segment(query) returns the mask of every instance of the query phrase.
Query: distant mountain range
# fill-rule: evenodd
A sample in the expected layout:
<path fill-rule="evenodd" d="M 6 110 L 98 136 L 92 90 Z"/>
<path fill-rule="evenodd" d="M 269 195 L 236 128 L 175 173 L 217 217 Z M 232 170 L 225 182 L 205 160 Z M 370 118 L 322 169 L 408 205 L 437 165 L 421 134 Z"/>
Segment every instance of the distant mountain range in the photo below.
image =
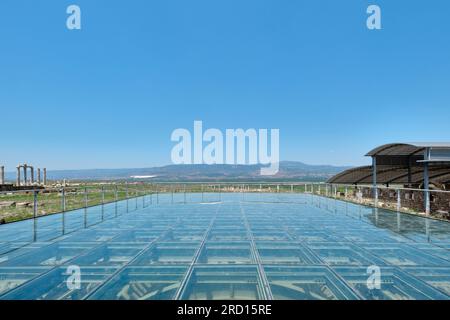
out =
<path fill-rule="evenodd" d="M 127 180 L 152 181 L 159 182 L 166 181 L 170 182 L 229 181 L 309 181 L 323 181 L 336 174 L 350 167 L 325 165 L 309 165 L 301 162 L 291 161 L 281 161 L 279 172 L 273 176 L 261 176 L 260 171 L 261 165 L 170 165 L 159 167 L 124 169 L 99 169 L 77 170 L 49 170 L 47 174 L 49 180 Z M 15 177 L 14 173 L 8 173 L 5 177 L 9 180 L 14 181 Z"/>

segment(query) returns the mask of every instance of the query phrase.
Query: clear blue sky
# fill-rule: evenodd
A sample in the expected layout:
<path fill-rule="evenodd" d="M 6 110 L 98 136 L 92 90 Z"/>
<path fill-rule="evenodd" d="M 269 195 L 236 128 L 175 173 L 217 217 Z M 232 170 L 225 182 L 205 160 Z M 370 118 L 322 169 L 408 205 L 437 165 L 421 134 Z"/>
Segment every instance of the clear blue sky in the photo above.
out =
<path fill-rule="evenodd" d="M 11 171 L 19 161 L 55 169 L 142 167 L 170 163 L 171 132 L 178 127 L 191 128 L 194 120 L 203 120 L 205 126 L 217 128 L 280 128 L 280 152 L 282 160 L 297 160 L 315 164 L 366 164 L 364 153 L 380 144 L 397 141 L 450 141 L 450 2 L 446 0 L 421 1 L 347 0 L 182 0 L 178 1 L 132 0 L 127 1 L 85 0 L 1 0 L 0 6 L 0 161 Z M 366 9 L 369 4 L 378 4 L 382 10 L 382 31 L 369 31 L 366 27 Z M 82 31 L 66 30 L 66 7 L 71 4 L 80 5 L 82 12 Z"/>

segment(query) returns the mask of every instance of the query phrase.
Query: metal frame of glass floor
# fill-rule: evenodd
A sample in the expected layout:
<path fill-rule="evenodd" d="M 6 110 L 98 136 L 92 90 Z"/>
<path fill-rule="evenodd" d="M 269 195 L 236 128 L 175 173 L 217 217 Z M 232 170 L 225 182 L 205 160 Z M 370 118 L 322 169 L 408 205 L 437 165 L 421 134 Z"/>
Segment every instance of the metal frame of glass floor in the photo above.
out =
<path fill-rule="evenodd" d="M 0 226 L 0 299 L 211 299 L 259 299 L 450 299 L 450 223 L 371 208 L 306 194 L 283 194 L 229 193 L 217 198 L 217 194 L 207 194 L 201 203 L 199 194 L 189 194 L 187 199 L 173 199 L 173 195 L 159 195 L 159 201 L 146 206 L 137 197 L 134 211 L 129 210 L 130 204 L 125 201 L 65 213 L 64 217 L 60 214 Z M 369 266 L 379 266 L 380 272 L 380 288 L 368 286 Z"/>

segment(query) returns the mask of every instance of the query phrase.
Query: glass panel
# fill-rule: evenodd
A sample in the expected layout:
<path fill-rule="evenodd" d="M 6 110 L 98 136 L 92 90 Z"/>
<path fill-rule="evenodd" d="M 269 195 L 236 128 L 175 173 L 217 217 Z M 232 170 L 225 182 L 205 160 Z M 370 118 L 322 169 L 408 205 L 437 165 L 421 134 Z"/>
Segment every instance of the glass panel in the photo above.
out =
<path fill-rule="evenodd" d="M 108 244 L 102 245 L 89 252 L 85 254 L 80 256 L 72 261 L 71 264 L 85 266 L 120 266 L 124 265 L 128 263 L 139 253 L 145 248 L 145 244 L 122 244 L 119 243 L 115 244 Z"/>
<path fill-rule="evenodd" d="M 223 241 L 221 242 L 207 242 L 204 247 L 201 254 L 199 259 L 199 263 L 212 264 L 249 264 L 255 262 L 251 253 L 251 246 L 250 242 L 235 242 L 229 241 L 227 242 Z"/>
<path fill-rule="evenodd" d="M 271 266 L 267 266 L 265 270 L 271 289 L 273 295 L 275 299 L 286 300 L 330 300 L 357 299 L 357 297 L 345 283 L 340 280 L 326 267 L 289 267 L 281 266 L 277 267 Z"/>
<path fill-rule="evenodd" d="M 2 299 L 8 299 L 15 300 L 19 299 L 50 300 L 75 300 L 84 299 L 105 281 L 115 270 L 111 268 L 81 267 L 79 270 L 79 282 L 76 282 L 78 278 L 71 278 L 73 271 L 66 266 L 64 267 L 59 267 L 44 275 L 24 285 L 2 297 Z"/>
<path fill-rule="evenodd" d="M 0 295 L 15 288 L 31 279 L 32 279 L 49 270 L 49 268 L 43 267 L 18 267 L 16 266 L 12 267 L 0 267 Z"/>
<path fill-rule="evenodd" d="M 368 268 L 354 268 L 338 267 L 333 269 L 348 282 L 354 290 L 365 299 L 376 300 L 406 300 L 417 299 L 421 300 L 428 299 L 445 299 L 446 296 L 430 286 L 419 280 L 409 275 L 397 268 L 385 267 L 380 268 L 380 282 L 379 287 L 375 285 L 368 285 L 368 280 L 370 283 Z"/>
<path fill-rule="evenodd" d="M 134 265 L 138 265 L 165 264 L 187 264 L 191 263 L 200 245 L 200 242 L 160 242 L 155 245 L 144 252 L 134 263 Z"/>
<path fill-rule="evenodd" d="M 411 274 L 417 278 L 418 278 L 437 289 L 450 296 L 450 268 L 446 267 L 445 268 L 439 267 L 408 267 L 403 269 L 408 273 Z"/>
<path fill-rule="evenodd" d="M 257 242 L 257 247 L 262 263 L 267 264 L 297 264 L 310 265 L 318 262 L 318 260 L 307 248 L 303 247 L 300 243 L 288 242 Z"/>
<path fill-rule="evenodd" d="M 193 273 L 189 280 L 181 298 L 192 300 L 253 300 L 262 298 L 261 289 L 258 279 L 257 267 L 253 266 L 232 267 L 228 266 L 213 266 L 209 267 L 203 266 L 194 267 Z"/>
<path fill-rule="evenodd" d="M 156 267 L 128 267 L 115 276 L 106 284 L 95 293 L 90 299 L 123 300 L 168 300 L 173 298 L 180 285 L 188 266 L 158 266 Z"/>
<path fill-rule="evenodd" d="M 1 266 L 55 266 L 60 265 L 87 251 L 95 245 L 92 243 L 83 242 L 85 243 L 55 243 L 32 251 L 8 260 L 1 264 Z"/>

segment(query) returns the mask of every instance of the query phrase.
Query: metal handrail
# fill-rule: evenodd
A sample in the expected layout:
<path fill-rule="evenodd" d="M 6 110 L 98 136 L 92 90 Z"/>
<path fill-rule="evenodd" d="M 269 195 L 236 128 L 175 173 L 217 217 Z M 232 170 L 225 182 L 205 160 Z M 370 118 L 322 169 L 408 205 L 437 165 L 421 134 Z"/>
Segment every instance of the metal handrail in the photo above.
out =
<path fill-rule="evenodd" d="M 378 185 L 375 187 L 378 189 L 392 190 L 394 191 L 398 190 L 405 191 L 413 191 L 428 192 L 449 193 L 450 193 L 450 191 L 448 190 L 425 189 L 414 188 L 398 187 L 390 187 Z M 324 183 L 320 185 L 324 185 L 336 186 L 345 187 L 350 187 L 354 189 L 363 188 L 367 188 L 371 189 L 376 188 L 372 185 L 360 185 L 340 184 L 332 184 Z M 316 186 L 317 184 L 312 183 Z"/>

